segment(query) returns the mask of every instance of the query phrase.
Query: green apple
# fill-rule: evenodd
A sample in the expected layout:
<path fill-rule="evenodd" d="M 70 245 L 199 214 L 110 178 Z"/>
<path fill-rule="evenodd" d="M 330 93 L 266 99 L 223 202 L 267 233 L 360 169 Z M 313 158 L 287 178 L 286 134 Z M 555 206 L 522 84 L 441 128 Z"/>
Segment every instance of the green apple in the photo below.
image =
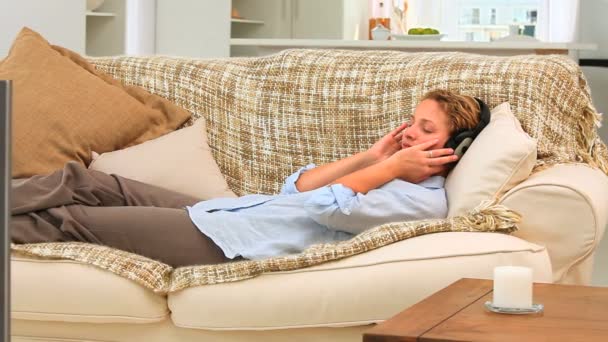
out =
<path fill-rule="evenodd" d="M 438 30 L 433 28 L 428 28 L 416 27 L 408 30 L 408 34 L 411 35 L 416 35 L 435 34 L 439 34 L 439 32 Z"/>

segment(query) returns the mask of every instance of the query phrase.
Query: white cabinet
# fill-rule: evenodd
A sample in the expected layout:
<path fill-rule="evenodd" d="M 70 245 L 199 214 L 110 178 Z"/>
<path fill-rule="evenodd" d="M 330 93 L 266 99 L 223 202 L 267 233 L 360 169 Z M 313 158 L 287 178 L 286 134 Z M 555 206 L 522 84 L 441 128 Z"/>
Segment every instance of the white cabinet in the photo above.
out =
<path fill-rule="evenodd" d="M 237 10 L 241 18 L 231 18 L 231 38 L 291 38 L 292 32 L 292 0 L 232 0 L 232 8 Z"/>
<path fill-rule="evenodd" d="M 353 0 L 348 1 L 336 0 L 291 0 L 293 8 L 292 17 L 292 38 L 299 39 L 345 39 L 344 24 L 346 18 L 344 18 L 344 8 L 349 2 L 353 3 Z"/>
<path fill-rule="evenodd" d="M 252 23 L 241 20 L 231 20 L 231 38 L 245 38 L 330 39 L 367 39 L 368 0 L 232 0 L 232 7 L 245 19 L 257 21 Z"/>
<path fill-rule="evenodd" d="M 127 0 L 105 0 L 101 6 L 93 12 L 86 12 L 86 54 L 90 56 L 108 56 L 125 54 L 126 34 L 126 4 Z"/>

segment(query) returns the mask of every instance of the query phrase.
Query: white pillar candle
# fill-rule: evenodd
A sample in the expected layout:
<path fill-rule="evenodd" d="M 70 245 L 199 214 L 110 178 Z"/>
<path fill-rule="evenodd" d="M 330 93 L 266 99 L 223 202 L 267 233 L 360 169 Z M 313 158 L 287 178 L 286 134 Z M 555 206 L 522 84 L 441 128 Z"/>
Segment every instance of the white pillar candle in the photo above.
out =
<path fill-rule="evenodd" d="M 532 308 L 532 269 L 527 267 L 510 266 L 494 267 L 493 306 L 509 308 Z"/>

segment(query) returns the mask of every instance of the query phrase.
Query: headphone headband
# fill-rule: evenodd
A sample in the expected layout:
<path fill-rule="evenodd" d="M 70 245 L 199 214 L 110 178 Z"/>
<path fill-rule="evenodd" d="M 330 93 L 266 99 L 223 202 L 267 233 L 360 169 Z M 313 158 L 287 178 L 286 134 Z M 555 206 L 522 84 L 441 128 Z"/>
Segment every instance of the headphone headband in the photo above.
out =
<path fill-rule="evenodd" d="M 468 138 L 470 138 L 471 141 L 477 137 L 477 136 L 490 121 L 491 117 L 491 112 L 487 104 L 480 99 L 476 97 L 474 97 L 480 108 L 479 115 L 479 122 L 474 128 L 470 129 L 462 129 L 457 132 L 450 137 L 445 146 L 449 148 L 455 149 L 461 142 Z"/>
<path fill-rule="evenodd" d="M 476 97 L 473 98 L 478 102 L 478 103 L 480 107 L 480 120 L 477 126 L 473 129 L 475 137 L 480 133 L 483 128 L 489 124 L 491 117 L 491 112 L 487 104 L 480 99 Z"/>

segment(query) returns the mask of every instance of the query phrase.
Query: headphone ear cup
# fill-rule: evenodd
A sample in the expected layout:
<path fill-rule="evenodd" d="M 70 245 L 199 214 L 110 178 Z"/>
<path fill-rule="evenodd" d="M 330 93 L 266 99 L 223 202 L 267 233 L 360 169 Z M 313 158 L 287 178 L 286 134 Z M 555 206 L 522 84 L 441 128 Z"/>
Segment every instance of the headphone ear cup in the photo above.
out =
<path fill-rule="evenodd" d="M 462 142 L 466 139 L 469 138 L 473 141 L 474 132 L 467 130 L 468 131 L 463 131 L 456 134 L 449 139 L 445 146 L 448 148 L 451 148 L 455 150 L 459 145 Z"/>
<path fill-rule="evenodd" d="M 466 137 L 454 150 L 454 155 L 456 155 L 460 158 L 466 152 L 473 141 L 473 138 L 471 137 Z"/>

